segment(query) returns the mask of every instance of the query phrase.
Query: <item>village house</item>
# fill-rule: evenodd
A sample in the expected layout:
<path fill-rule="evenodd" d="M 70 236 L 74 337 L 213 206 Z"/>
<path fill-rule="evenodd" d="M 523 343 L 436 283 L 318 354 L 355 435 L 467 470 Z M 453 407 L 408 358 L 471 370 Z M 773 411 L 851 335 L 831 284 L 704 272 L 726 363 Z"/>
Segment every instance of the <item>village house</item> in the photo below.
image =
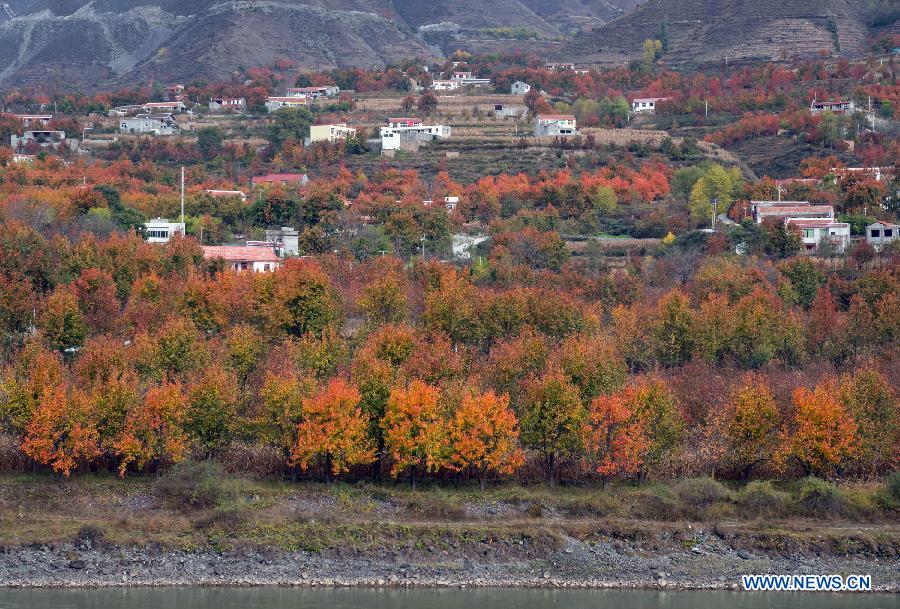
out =
<path fill-rule="evenodd" d="M 510 118 L 508 117 L 517 118 L 527 115 L 528 110 L 527 106 L 522 105 L 494 104 L 494 115 L 499 118 Z"/>
<path fill-rule="evenodd" d="M 170 113 L 172 114 L 184 112 L 188 109 L 182 101 L 172 101 L 170 102 L 151 102 L 143 104 L 142 108 L 144 112 L 152 114 L 155 113 Z"/>
<path fill-rule="evenodd" d="M 436 91 L 450 91 L 459 89 L 462 86 L 462 82 L 457 80 L 435 79 L 432 82 L 432 89 Z"/>
<path fill-rule="evenodd" d="M 24 132 L 20 135 L 14 134 L 11 135 L 11 148 L 15 150 L 32 146 L 56 151 L 67 149 L 74 151 L 78 149 L 78 140 L 67 139 L 64 131 L 52 130 L 43 131 L 33 130 Z"/>
<path fill-rule="evenodd" d="M 247 194 L 242 191 L 238 190 L 226 190 L 208 189 L 203 192 L 209 195 L 216 198 L 229 198 L 233 197 L 240 198 L 242 202 L 246 202 L 247 198 Z"/>
<path fill-rule="evenodd" d="M 850 176 L 859 176 L 865 178 L 870 178 L 878 182 L 882 181 L 883 175 L 883 171 L 881 167 L 847 167 L 843 168 L 832 168 L 831 171 L 836 177 L 842 180 Z M 890 169 L 886 168 L 885 173 L 890 173 Z"/>
<path fill-rule="evenodd" d="M 282 257 L 293 256 L 299 255 L 299 231 L 292 227 L 282 227 L 278 229 L 266 229 L 266 241 L 272 244 L 277 254 Z"/>
<path fill-rule="evenodd" d="M 36 155 L 14 153 L 12 156 L 12 162 L 17 164 L 22 163 L 33 163 L 37 159 Z"/>
<path fill-rule="evenodd" d="M 883 221 L 878 221 L 871 224 L 866 227 L 866 240 L 876 251 L 880 251 L 886 246 L 900 239 L 900 225 L 891 222 Z"/>
<path fill-rule="evenodd" d="M 337 97 L 340 91 L 339 87 L 332 85 L 318 86 L 300 87 L 288 88 L 286 92 L 287 96 L 292 97 L 304 97 L 313 99 L 330 98 Z"/>
<path fill-rule="evenodd" d="M 530 85 L 522 81 L 516 81 L 511 85 L 510 90 L 511 95 L 519 95 L 523 96 L 532 90 Z"/>
<path fill-rule="evenodd" d="M 145 109 L 140 105 L 127 105 L 125 106 L 121 106 L 110 109 L 107 113 L 109 117 L 123 117 L 143 113 Z"/>
<path fill-rule="evenodd" d="M 281 260 L 272 248 L 267 246 L 258 246 L 247 245 L 243 246 L 202 246 L 204 258 L 208 260 L 223 259 L 226 268 L 240 273 L 245 271 L 260 272 L 274 272 L 281 264 Z"/>
<path fill-rule="evenodd" d="M 568 136 L 577 134 L 576 119 L 575 115 L 542 114 L 538 114 L 535 120 L 535 136 L 541 137 L 546 136 Z"/>
<path fill-rule="evenodd" d="M 17 114 L 16 118 L 22 122 L 25 127 L 31 127 L 36 124 L 45 127 L 52 121 L 53 117 L 52 115 L 41 115 L 21 114 Z"/>
<path fill-rule="evenodd" d="M 300 174 L 282 173 L 280 174 L 269 174 L 261 176 L 254 176 L 252 179 L 252 185 L 256 187 L 275 185 L 304 185 L 308 183 L 309 179 L 307 174 Z"/>
<path fill-rule="evenodd" d="M 268 112 L 272 113 L 283 108 L 300 107 L 306 107 L 308 104 L 307 98 L 304 96 L 291 97 L 293 96 L 288 96 L 284 97 L 268 97 L 265 103 L 265 106 Z"/>
<path fill-rule="evenodd" d="M 849 244 L 851 235 L 850 223 L 839 222 L 831 218 L 789 218 L 785 220 L 785 225 L 799 230 L 803 244 L 808 251 L 816 250 L 823 242 L 830 242 L 839 253 L 845 251 Z"/>
<path fill-rule="evenodd" d="M 560 71 L 571 70 L 575 69 L 575 63 L 565 63 L 553 62 L 551 63 L 546 63 L 546 68 L 552 70 Z"/>
<path fill-rule="evenodd" d="M 246 110 L 247 104 L 245 98 L 229 98 L 221 97 L 219 98 L 211 98 L 208 105 L 210 112 L 222 112 L 226 111 L 243 112 Z"/>
<path fill-rule="evenodd" d="M 654 97 L 652 98 L 636 98 L 632 100 L 632 110 L 635 114 L 648 113 L 655 113 L 657 103 L 669 99 L 666 97 Z"/>
<path fill-rule="evenodd" d="M 810 111 L 814 114 L 818 114 L 825 111 L 829 111 L 836 114 L 850 113 L 856 110 L 856 105 L 852 100 L 824 101 L 818 101 L 814 100 L 810 106 Z"/>
<path fill-rule="evenodd" d="M 159 136 L 174 135 L 178 130 L 177 124 L 171 114 L 139 114 L 133 117 L 125 117 L 120 120 L 119 127 L 121 133 L 144 134 L 150 134 Z"/>
<path fill-rule="evenodd" d="M 437 139 L 443 139 L 451 137 L 451 127 L 444 125 L 424 125 L 421 119 L 415 118 L 389 118 L 387 127 L 381 127 L 381 137 L 382 151 L 408 150 L 413 151 L 417 150 L 420 143 L 427 142 Z"/>
<path fill-rule="evenodd" d="M 356 128 L 352 127 L 348 127 L 344 122 L 337 124 L 315 125 L 310 126 L 310 134 L 306 144 L 310 143 L 323 141 L 330 142 L 334 142 L 345 139 L 349 136 L 356 134 Z"/>
<path fill-rule="evenodd" d="M 834 211 L 831 205 L 813 205 L 805 201 L 751 201 L 750 212 L 753 219 L 757 224 L 763 223 L 766 219 L 775 218 L 781 220 L 785 220 L 789 218 L 805 218 L 834 219 Z"/>
<path fill-rule="evenodd" d="M 163 218 L 155 218 L 144 223 L 143 235 L 148 243 L 167 243 L 176 235 L 185 236 L 185 224 L 180 222 L 172 222 Z"/>
<path fill-rule="evenodd" d="M 165 88 L 166 96 L 167 100 L 172 101 L 184 101 L 184 94 L 185 86 L 182 84 L 173 84 L 175 85 L 170 85 Z"/>

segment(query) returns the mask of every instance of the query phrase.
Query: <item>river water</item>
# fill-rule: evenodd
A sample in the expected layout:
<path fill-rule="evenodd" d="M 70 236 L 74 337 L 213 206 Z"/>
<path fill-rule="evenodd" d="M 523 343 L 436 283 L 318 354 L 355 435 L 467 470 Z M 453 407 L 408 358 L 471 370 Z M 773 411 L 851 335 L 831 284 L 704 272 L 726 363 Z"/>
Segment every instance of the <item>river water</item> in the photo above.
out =
<path fill-rule="evenodd" d="M 0 609 L 326 609 L 652 609 L 895 609 L 900 607 L 900 595 L 863 593 L 847 594 L 809 593 L 745 593 L 706 591 L 686 591 L 670 592 L 602 590 L 598 591 L 499 589 L 342 589 L 320 588 L 132 588 L 108 589 L 0 589 Z"/>

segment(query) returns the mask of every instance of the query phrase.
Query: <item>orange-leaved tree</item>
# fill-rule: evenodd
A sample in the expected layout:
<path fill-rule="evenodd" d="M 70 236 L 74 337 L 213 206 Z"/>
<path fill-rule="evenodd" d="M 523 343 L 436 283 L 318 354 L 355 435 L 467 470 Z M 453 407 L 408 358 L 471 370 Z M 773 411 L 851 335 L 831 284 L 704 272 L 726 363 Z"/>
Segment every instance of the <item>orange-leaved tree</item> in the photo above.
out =
<path fill-rule="evenodd" d="M 89 397 L 77 390 L 70 390 L 63 384 L 45 390 L 27 428 L 21 447 L 24 453 L 39 463 L 50 466 L 56 471 L 68 477 L 74 468 L 100 455 L 99 433 L 92 420 Z"/>
<path fill-rule="evenodd" d="M 645 420 L 638 414 L 638 389 L 632 385 L 612 394 L 599 396 L 592 401 L 584 427 L 586 455 L 591 467 L 600 475 L 604 486 L 610 477 L 622 475 L 633 475 L 641 471 L 645 456 L 650 447 L 650 441 Z"/>
<path fill-rule="evenodd" d="M 392 473 L 396 475 L 405 470 L 409 471 L 411 487 L 415 488 L 418 471 L 435 471 L 444 464 L 446 446 L 445 441 L 446 431 L 440 405 L 440 389 L 415 379 L 407 388 L 396 387 L 391 392 L 382 421 L 386 449 L 392 461 Z"/>
<path fill-rule="evenodd" d="M 188 438 L 183 428 L 183 423 L 186 407 L 186 398 L 180 384 L 165 382 L 161 385 L 150 388 L 144 400 L 133 407 L 127 416 L 124 428 L 115 440 L 113 447 L 121 459 L 119 467 L 119 475 L 123 477 L 129 465 L 133 463 L 136 467 L 141 468 L 152 462 L 156 464 L 158 472 L 160 466 L 181 461 L 185 458 L 189 445 Z"/>
<path fill-rule="evenodd" d="M 779 432 L 781 421 L 779 410 L 771 391 L 763 378 L 749 373 L 744 378 L 741 384 L 733 390 L 724 410 L 723 422 L 725 441 L 725 459 L 728 465 L 740 472 L 741 476 L 746 479 L 757 465 L 771 460 L 778 448 Z"/>
<path fill-rule="evenodd" d="M 780 456 L 782 463 L 792 460 L 799 464 L 807 474 L 828 475 L 849 465 L 849 460 L 857 454 L 859 448 L 858 425 L 841 402 L 838 385 L 832 378 L 818 385 L 812 390 L 805 387 L 798 387 L 793 393 L 794 417 L 792 428 L 784 435 L 784 442 Z"/>
<path fill-rule="evenodd" d="M 509 406 L 509 397 L 505 395 L 497 396 L 492 390 L 486 393 L 466 395 L 450 423 L 450 445 L 449 467 L 457 471 L 470 470 L 477 478 L 483 491 L 486 477 L 491 471 L 500 474 L 510 474 L 523 463 L 524 459 L 522 452 L 518 445 L 517 419 Z"/>
<path fill-rule="evenodd" d="M 331 476 L 347 472 L 351 466 L 372 463 L 375 459 L 375 452 L 372 441 L 368 436 L 369 419 L 362 411 L 360 405 L 361 397 L 359 391 L 344 380 L 337 377 L 313 396 L 302 401 L 302 420 L 297 427 L 297 440 L 291 452 L 291 464 L 306 470 L 313 459 L 322 458 L 327 479 L 330 483 Z"/>

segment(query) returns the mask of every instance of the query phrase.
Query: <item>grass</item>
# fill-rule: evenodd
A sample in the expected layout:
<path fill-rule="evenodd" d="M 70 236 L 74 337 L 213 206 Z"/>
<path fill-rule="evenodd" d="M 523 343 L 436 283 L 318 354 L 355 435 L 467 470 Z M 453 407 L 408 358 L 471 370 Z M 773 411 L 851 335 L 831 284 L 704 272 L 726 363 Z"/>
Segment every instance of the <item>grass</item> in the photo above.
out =
<path fill-rule="evenodd" d="M 651 538 L 665 530 L 678 532 L 693 521 L 710 522 L 740 543 L 760 544 L 769 548 L 788 547 L 793 536 L 832 552 L 854 552 L 865 547 L 900 548 L 894 486 L 883 484 L 832 485 L 811 479 L 786 483 L 755 482 L 742 488 L 728 487 L 709 479 L 637 485 L 617 484 L 604 489 L 503 484 L 480 491 L 477 486 L 425 485 L 414 491 L 401 483 L 292 484 L 205 472 L 197 484 L 215 484 L 214 499 L 193 504 L 169 501 L 171 489 L 152 476 L 120 479 L 110 475 L 82 475 L 66 481 L 50 475 L 0 474 L 0 545 L 43 543 L 89 536 L 107 543 L 144 545 L 152 542 L 187 550 L 198 548 L 224 549 L 246 545 L 320 552 L 343 550 L 375 555 L 381 552 L 476 552 L 497 541 L 514 550 L 558 547 L 565 536 Z M 185 484 L 183 472 L 172 477 Z"/>

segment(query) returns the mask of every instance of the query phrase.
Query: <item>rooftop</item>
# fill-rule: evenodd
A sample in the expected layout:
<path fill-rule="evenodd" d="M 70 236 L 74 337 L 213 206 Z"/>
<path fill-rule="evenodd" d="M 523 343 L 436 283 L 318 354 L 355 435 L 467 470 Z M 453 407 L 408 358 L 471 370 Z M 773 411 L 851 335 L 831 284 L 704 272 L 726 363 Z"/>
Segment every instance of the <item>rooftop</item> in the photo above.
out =
<path fill-rule="evenodd" d="M 208 259 L 222 258 L 227 261 L 236 262 L 280 262 L 280 258 L 275 254 L 273 250 L 267 247 L 251 246 L 202 246 L 204 257 Z"/>

